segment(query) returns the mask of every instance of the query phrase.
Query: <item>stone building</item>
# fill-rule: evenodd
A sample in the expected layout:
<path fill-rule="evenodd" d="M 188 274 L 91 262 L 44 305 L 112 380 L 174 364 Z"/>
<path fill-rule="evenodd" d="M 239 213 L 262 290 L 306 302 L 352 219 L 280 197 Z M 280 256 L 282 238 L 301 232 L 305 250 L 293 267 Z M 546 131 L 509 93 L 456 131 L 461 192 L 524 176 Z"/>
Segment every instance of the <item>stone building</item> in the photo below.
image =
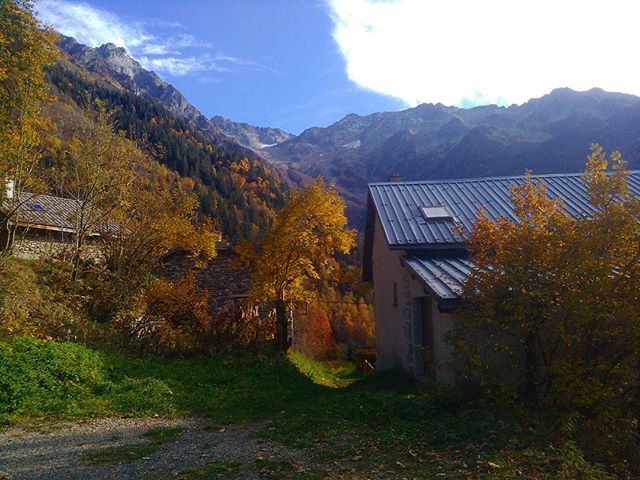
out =
<path fill-rule="evenodd" d="M 42 194 L 22 193 L 19 201 L 13 206 L 11 198 L 5 198 L 0 209 L 0 224 L 5 224 L 8 214 L 10 222 L 15 223 L 17 227 L 15 237 L 12 241 L 8 241 L 8 233 L 6 229 L 0 229 L 0 248 L 10 248 L 14 256 L 27 259 L 46 258 L 64 256 L 74 240 L 75 224 L 74 220 L 77 210 L 76 200 Z M 88 243 L 90 244 L 99 238 L 99 234 L 95 232 L 89 236 Z"/>
<path fill-rule="evenodd" d="M 164 276 L 173 282 L 182 281 L 190 270 L 195 271 L 199 287 L 207 290 L 210 315 L 215 318 L 224 312 L 248 315 L 246 301 L 249 297 L 252 275 L 251 269 L 239 261 L 239 257 L 231 245 L 219 242 L 216 246 L 217 256 L 208 260 L 193 257 L 183 250 L 178 250 L 171 252 L 165 256 L 162 262 Z"/>
<path fill-rule="evenodd" d="M 376 324 L 376 370 L 384 370 L 398 365 L 415 377 L 427 376 L 446 383 L 455 381 L 450 365 L 452 350 L 446 339 L 447 333 L 460 322 L 458 312 L 463 287 L 473 268 L 466 249 L 466 236 L 459 233 L 461 225 L 467 233 L 472 230 L 479 208 L 483 208 L 491 220 L 503 217 L 517 222 L 510 196 L 510 186 L 523 181 L 525 177 L 495 177 L 471 179 L 409 182 L 400 181 L 369 184 L 368 191 L 363 270 L 364 281 L 373 281 Z M 587 189 L 579 173 L 536 176 L 544 185 L 550 198 L 561 198 L 567 213 L 576 218 L 591 214 L 593 210 Z M 628 177 L 629 192 L 640 197 L 640 172 L 634 170 Z"/>

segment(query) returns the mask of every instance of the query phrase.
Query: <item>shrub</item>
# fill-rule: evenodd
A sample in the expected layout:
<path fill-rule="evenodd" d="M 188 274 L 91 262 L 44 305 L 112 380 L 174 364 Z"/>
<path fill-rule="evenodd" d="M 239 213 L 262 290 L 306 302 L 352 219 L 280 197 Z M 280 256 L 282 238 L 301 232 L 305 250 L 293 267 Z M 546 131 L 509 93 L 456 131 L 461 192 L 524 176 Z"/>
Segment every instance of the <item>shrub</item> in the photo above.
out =
<path fill-rule="evenodd" d="M 207 292 L 199 289 L 197 283 L 195 273 L 191 270 L 182 281 L 174 283 L 164 279 L 159 279 L 148 288 L 144 300 L 144 313 L 132 321 L 130 327 L 135 338 L 139 341 L 142 353 L 182 354 L 199 350 L 200 343 L 209 330 L 210 319 L 208 312 Z"/>
<path fill-rule="evenodd" d="M 85 339 L 88 332 L 88 322 L 79 309 L 74 305 L 73 296 L 66 293 L 64 287 L 57 283 L 57 267 L 53 264 L 47 264 L 43 262 L 28 262 L 11 257 L 1 268 L 0 275 L 0 339 L 15 336 L 31 336 L 41 338 L 53 338 L 65 341 Z"/>
<path fill-rule="evenodd" d="M 307 315 L 299 315 L 296 319 L 296 327 L 294 331 L 294 346 L 296 350 L 314 359 L 323 360 L 329 359 L 335 356 L 336 347 L 329 319 L 325 312 L 321 310 L 313 310 Z"/>
<path fill-rule="evenodd" d="M 590 197 L 590 217 L 571 218 L 559 199 L 549 199 L 543 184 L 528 177 L 523 184 L 512 186 L 511 196 L 517 221 L 501 218 L 493 221 L 481 210 L 469 241 L 475 268 L 465 286 L 465 320 L 461 322 L 456 341 L 460 358 L 471 367 L 470 378 L 480 378 L 485 384 L 504 392 L 532 407 L 557 414 L 576 413 L 581 421 L 580 431 L 597 433 L 594 438 L 609 438 L 606 448 L 583 435 L 576 438 L 582 447 L 607 461 L 620 456 L 640 464 L 637 446 L 640 405 L 640 265 L 640 200 L 628 192 L 626 167 L 618 152 L 611 155 L 613 172 L 607 173 L 608 162 L 601 147 L 594 146 L 583 179 Z M 627 450 L 624 454 L 614 453 L 613 444 L 620 451 Z"/>
<path fill-rule="evenodd" d="M 100 354 L 79 345 L 71 343 L 57 343 L 27 338 L 16 338 L 10 343 L 0 343 L 0 413 L 11 413 L 23 411 L 36 412 L 61 411 L 87 395 L 105 388 L 108 384 L 105 374 L 104 362 Z"/>

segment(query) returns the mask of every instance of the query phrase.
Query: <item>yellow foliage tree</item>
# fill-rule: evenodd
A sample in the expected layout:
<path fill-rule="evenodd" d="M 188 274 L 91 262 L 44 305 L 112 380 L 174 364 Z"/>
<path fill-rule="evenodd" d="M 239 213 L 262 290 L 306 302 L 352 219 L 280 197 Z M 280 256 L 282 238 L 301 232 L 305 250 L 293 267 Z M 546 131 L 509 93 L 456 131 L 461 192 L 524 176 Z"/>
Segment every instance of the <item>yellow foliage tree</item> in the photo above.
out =
<path fill-rule="evenodd" d="M 288 202 L 278 214 L 274 224 L 259 247 L 258 252 L 249 254 L 255 268 L 255 276 L 251 295 L 256 302 L 269 301 L 275 306 L 277 320 L 276 331 L 276 346 L 279 351 L 286 351 L 291 344 L 291 332 L 288 319 L 288 313 L 298 303 L 312 300 L 314 296 L 312 282 L 320 280 L 320 272 L 330 274 L 333 257 L 338 253 L 348 253 L 355 244 L 355 232 L 347 228 L 347 220 L 344 213 L 345 203 L 333 186 L 325 186 L 323 179 L 319 178 L 300 190 L 293 192 Z"/>
<path fill-rule="evenodd" d="M 528 176 L 522 185 L 513 186 L 511 193 L 518 222 L 501 218 L 493 222 L 481 211 L 470 238 L 470 254 L 476 268 L 465 287 L 466 317 L 457 339 L 458 353 L 474 367 L 471 372 L 485 381 L 525 398 L 536 406 L 560 406 L 576 410 L 585 415 L 628 420 L 640 411 L 640 199 L 630 194 L 627 185 L 628 172 L 619 153 L 615 152 L 608 158 L 599 145 L 593 145 L 583 178 L 589 193 L 592 212 L 588 217 L 574 219 L 567 214 L 560 200 L 549 198 L 543 185 Z"/>
<path fill-rule="evenodd" d="M 15 236 L 15 217 L 23 200 L 21 194 L 26 189 L 33 186 L 42 160 L 43 134 L 49 127 L 49 122 L 42 112 L 43 105 L 52 100 L 48 93 L 48 87 L 43 69 L 54 62 L 57 57 L 54 32 L 42 28 L 32 14 L 32 2 L 23 0 L 5 0 L 0 3 L 0 182 L 2 186 L 0 201 L 3 205 L 4 219 L 0 227 L 7 231 L 7 244 L 0 246 L 0 262 L 5 258 Z M 13 181 L 13 197 L 5 199 L 4 181 Z"/>

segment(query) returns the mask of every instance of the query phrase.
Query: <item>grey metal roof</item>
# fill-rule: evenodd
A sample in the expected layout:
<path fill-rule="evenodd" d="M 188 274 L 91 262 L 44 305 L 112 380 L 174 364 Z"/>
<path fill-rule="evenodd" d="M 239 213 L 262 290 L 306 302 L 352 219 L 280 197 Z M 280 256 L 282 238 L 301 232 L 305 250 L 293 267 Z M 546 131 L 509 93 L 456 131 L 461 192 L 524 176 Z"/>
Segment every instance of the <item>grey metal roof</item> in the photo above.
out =
<path fill-rule="evenodd" d="M 471 230 L 476 219 L 479 206 L 484 207 L 491 220 L 501 216 L 516 221 L 508 188 L 515 183 L 522 183 L 524 176 L 432 181 L 369 183 L 369 195 L 382 224 L 388 244 L 392 247 L 402 248 L 461 243 L 465 240 L 451 229 L 457 223 L 463 224 L 467 232 Z M 533 176 L 543 182 L 551 198 L 561 197 L 569 214 L 575 217 L 587 215 L 593 212 L 586 187 L 581 178 L 581 174 L 558 174 Z M 445 205 L 454 215 L 454 219 L 432 219 L 427 221 L 420 212 L 419 207 Z M 628 179 L 630 193 L 640 196 L 640 171 L 632 171 Z"/>
<path fill-rule="evenodd" d="M 473 268 L 473 264 L 465 255 L 450 255 L 426 256 L 407 256 L 403 257 L 403 262 L 408 266 L 440 304 L 446 304 L 447 301 L 454 301 L 458 299 L 462 293 L 463 287 Z"/>
<path fill-rule="evenodd" d="M 16 217 L 18 224 L 24 226 L 68 232 L 75 232 L 76 225 L 74 220 L 78 210 L 77 205 L 75 200 L 50 195 L 26 193 L 25 192 L 21 194 Z M 5 199 L 3 206 L 5 212 L 10 208 L 9 201 Z"/>

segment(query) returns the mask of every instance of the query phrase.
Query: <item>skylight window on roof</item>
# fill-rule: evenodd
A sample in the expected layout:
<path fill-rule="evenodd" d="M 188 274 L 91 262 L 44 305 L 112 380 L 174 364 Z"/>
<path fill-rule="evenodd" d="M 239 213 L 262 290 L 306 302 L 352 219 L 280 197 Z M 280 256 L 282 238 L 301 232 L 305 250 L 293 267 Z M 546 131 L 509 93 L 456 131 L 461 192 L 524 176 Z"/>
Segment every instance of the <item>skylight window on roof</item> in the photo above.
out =
<path fill-rule="evenodd" d="M 430 220 L 447 219 L 453 219 L 453 215 L 446 206 L 423 206 L 419 208 L 424 219 L 428 221 Z"/>

